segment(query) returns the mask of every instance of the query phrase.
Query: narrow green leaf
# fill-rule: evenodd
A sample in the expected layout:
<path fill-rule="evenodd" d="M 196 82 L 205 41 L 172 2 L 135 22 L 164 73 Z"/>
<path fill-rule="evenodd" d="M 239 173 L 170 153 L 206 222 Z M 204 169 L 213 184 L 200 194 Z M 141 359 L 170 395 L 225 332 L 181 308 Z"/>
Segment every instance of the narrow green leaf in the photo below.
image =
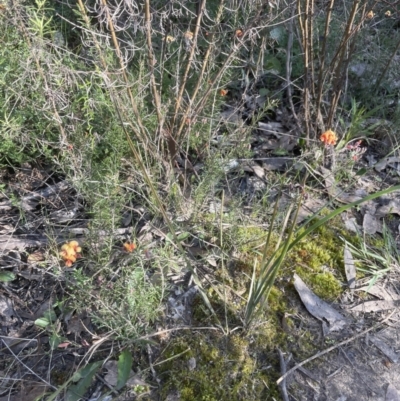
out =
<path fill-rule="evenodd" d="M 381 196 L 386 195 L 395 191 L 400 191 L 400 184 L 381 191 L 376 192 L 354 202 L 345 205 L 334 210 L 326 216 L 317 220 L 316 222 L 309 227 L 300 235 L 294 240 L 292 242 L 288 248 L 288 251 L 292 249 L 298 243 L 309 234 L 333 218 L 341 213 L 359 205 L 363 203 L 377 198 Z"/>
<path fill-rule="evenodd" d="M 50 323 L 48 319 L 43 317 L 44 318 L 40 318 L 36 320 L 35 320 L 34 324 L 42 328 L 46 328 Z"/>
<path fill-rule="evenodd" d="M 50 322 L 55 322 L 57 320 L 57 316 L 54 310 L 55 309 L 49 309 L 43 313 L 43 318 L 47 319 Z"/>
<path fill-rule="evenodd" d="M 77 401 L 81 399 L 84 395 L 91 384 L 93 378 L 96 373 L 101 366 L 104 361 L 99 361 L 87 365 L 81 369 L 73 375 L 73 381 L 78 381 L 78 383 L 69 387 L 66 393 L 65 401 Z"/>
<path fill-rule="evenodd" d="M 0 281 L 3 282 L 8 282 L 13 281 L 16 277 L 17 276 L 13 273 L 8 271 L 0 271 Z"/>
<path fill-rule="evenodd" d="M 50 337 L 49 342 L 50 346 L 52 350 L 55 350 L 61 342 L 61 337 L 55 333 Z"/>
<path fill-rule="evenodd" d="M 86 377 L 87 375 L 91 373 L 93 369 L 97 369 L 102 363 L 102 361 L 98 361 L 87 365 L 76 372 L 74 374 L 72 377 L 72 381 L 77 382 L 82 379 Z"/>
<path fill-rule="evenodd" d="M 392 192 L 400 190 L 400 184 L 369 195 L 364 198 L 337 208 L 327 215 L 318 219 L 306 229 L 299 229 L 295 230 L 295 224 L 301 203 L 298 203 L 296 212 L 288 235 L 283 244 L 278 244 L 279 248 L 275 250 L 271 256 L 263 258 L 260 268 L 261 273 L 259 277 L 255 279 L 254 285 L 252 280 L 252 287 L 248 298 L 245 319 L 245 324 L 248 328 L 257 313 L 257 312 L 267 297 L 275 281 L 276 276 L 288 253 L 292 249 L 302 240 L 315 230 L 328 222 L 333 218 L 341 213 L 361 204 Z M 305 222 L 312 222 L 318 215 L 318 211 Z M 264 250 L 264 255 L 266 255 L 266 248 L 270 242 L 268 237 Z M 274 213 L 273 218 L 274 221 L 275 214 Z"/>
<path fill-rule="evenodd" d="M 128 380 L 130 375 L 133 361 L 132 356 L 130 352 L 126 350 L 124 350 L 120 355 L 118 361 L 118 375 L 116 389 L 119 390 L 123 388 Z"/>
<path fill-rule="evenodd" d="M 183 241 L 185 240 L 191 235 L 190 232 L 184 232 L 180 233 L 178 236 L 177 234 L 177 238 L 179 241 Z"/>

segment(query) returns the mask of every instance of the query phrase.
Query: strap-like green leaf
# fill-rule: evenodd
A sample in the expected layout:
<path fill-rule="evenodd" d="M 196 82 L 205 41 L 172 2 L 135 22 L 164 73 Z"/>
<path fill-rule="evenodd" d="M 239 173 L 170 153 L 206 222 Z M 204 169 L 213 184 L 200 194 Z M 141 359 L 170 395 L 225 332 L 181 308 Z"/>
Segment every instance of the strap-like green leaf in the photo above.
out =
<path fill-rule="evenodd" d="M 116 388 L 118 390 L 122 389 L 125 385 L 129 378 L 132 366 L 133 361 L 131 353 L 127 350 L 124 350 L 120 355 L 118 361 L 118 376 Z"/>
<path fill-rule="evenodd" d="M 65 401 L 77 401 L 81 399 L 91 384 L 93 378 L 96 373 L 101 366 L 104 361 L 99 361 L 87 365 L 83 368 L 76 372 L 73 376 L 72 380 L 78 383 L 68 388 L 65 398 Z"/>

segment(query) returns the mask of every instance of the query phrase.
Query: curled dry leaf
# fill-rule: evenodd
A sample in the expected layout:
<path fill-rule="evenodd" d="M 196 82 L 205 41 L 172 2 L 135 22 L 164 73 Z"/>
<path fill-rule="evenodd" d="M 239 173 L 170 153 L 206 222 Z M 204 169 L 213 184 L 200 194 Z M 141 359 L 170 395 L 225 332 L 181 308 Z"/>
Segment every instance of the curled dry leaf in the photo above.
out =
<path fill-rule="evenodd" d="M 237 29 L 235 32 L 236 37 L 241 38 L 244 34 L 243 30 L 241 29 Z"/>
<path fill-rule="evenodd" d="M 43 252 L 38 250 L 28 255 L 27 260 L 29 264 L 34 264 L 45 260 L 45 257 Z"/>
<path fill-rule="evenodd" d="M 377 336 L 370 336 L 369 340 L 393 363 L 398 363 L 399 361 L 399 357 L 396 353 L 395 350 L 382 339 Z"/>
<path fill-rule="evenodd" d="M 186 39 L 191 41 L 193 38 L 194 34 L 192 32 L 188 31 L 186 31 L 184 35 L 185 39 Z"/>
<path fill-rule="evenodd" d="M 340 330 L 347 324 L 348 320 L 342 315 L 329 305 L 329 304 L 322 300 L 311 291 L 296 273 L 294 276 L 294 285 L 299 295 L 307 310 L 316 318 L 322 321 L 322 322 L 327 321 L 329 325 L 329 331 L 335 331 Z"/>

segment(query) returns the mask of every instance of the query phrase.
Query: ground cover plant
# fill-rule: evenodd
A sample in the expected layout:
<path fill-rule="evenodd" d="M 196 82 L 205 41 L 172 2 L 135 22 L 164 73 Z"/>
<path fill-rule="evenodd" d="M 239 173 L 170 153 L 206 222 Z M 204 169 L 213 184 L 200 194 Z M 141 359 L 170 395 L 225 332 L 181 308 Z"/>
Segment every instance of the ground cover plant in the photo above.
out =
<path fill-rule="evenodd" d="M 306 301 L 298 286 L 299 278 L 319 300 L 350 308 L 382 285 L 396 280 L 398 269 L 397 239 L 400 211 L 398 169 L 398 48 L 398 4 L 364 1 L 319 3 L 312 0 L 292 2 L 265 2 L 260 0 L 134 1 L 79 0 L 75 1 L 18 0 L 0 3 L 1 42 L 0 55 L 1 109 L 0 120 L 0 216 L 2 348 L 0 399 L 80 400 L 111 399 L 178 400 L 269 400 L 310 399 L 311 388 L 304 380 L 276 382 L 285 372 L 290 353 L 297 362 L 358 332 L 365 326 L 364 319 L 320 315 Z M 384 314 L 397 305 L 395 295 L 383 306 L 364 305 L 364 311 Z M 343 255 L 345 245 L 356 259 L 353 265 Z M 352 282 L 366 291 L 357 299 Z M 323 371 L 323 360 L 310 365 Z M 314 323 L 323 320 L 322 329 Z"/>

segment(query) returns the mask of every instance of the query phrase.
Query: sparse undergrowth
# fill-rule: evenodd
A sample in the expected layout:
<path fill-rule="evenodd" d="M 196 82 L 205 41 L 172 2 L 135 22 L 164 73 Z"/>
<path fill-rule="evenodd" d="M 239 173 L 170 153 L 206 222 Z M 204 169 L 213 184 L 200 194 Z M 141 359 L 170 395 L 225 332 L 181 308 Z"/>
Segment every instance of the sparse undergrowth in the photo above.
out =
<path fill-rule="evenodd" d="M 127 382 L 132 364 L 147 382 L 128 386 L 134 399 L 168 399 L 175 391 L 182 400 L 269 400 L 279 399 L 277 347 L 302 359 L 317 351 L 319 343 L 295 318 L 301 308 L 291 282 L 294 272 L 324 301 L 338 301 L 346 287 L 342 237 L 356 247 L 382 240 L 350 235 L 338 217 L 321 225 L 290 249 L 285 248 L 328 212 L 322 211 L 300 229 L 290 223 L 296 213 L 289 206 L 304 201 L 304 196 L 323 187 L 332 199 L 331 187 L 317 178 L 320 165 L 330 165 L 334 180 L 352 190 L 371 166 L 361 162 L 366 149 L 371 150 L 368 160 L 386 155 L 387 148 L 397 157 L 399 111 L 396 97 L 399 43 L 398 11 L 380 3 L 357 2 L 326 8 L 314 2 L 277 4 L 252 1 L 171 2 L 157 1 L 110 2 L 78 1 L 73 6 L 41 0 L 16 0 L 12 5 L 0 3 L 1 48 L 0 53 L 0 165 L 2 169 L 1 199 L 8 213 L 16 215 L 11 235 L 42 235 L 38 255 L 28 246 L 26 256 L 10 256 L 32 266 L 55 287 L 46 307 L 35 319 L 34 335 L 49 337 L 49 353 L 61 352 L 68 344 L 84 355 L 70 375 L 49 375 L 54 398 L 76 400 L 86 393 L 95 374 L 104 368 L 102 361 L 119 356 L 118 382 L 110 386 L 120 391 Z M 260 289 L 263 296 L 253 305 L 249 322 L 249 300 L 268 268 L 277 267 L 276 276 Z M 32 205 L 23 196 L 66 182 L 69 192 L 50 198 L 34 195 Z M 28 288 L 25 275 L 6 264 L 0 279 Z M 188 304 L 177 304 L 193 283 L 199 292 Z M 115 349 L 96 347 L 99 337 L 115 343 Z M 331 143 L 323 147 L 318 138 L 325 131 L 331 133 Z M 37 173 L 37 182 L 25 183 L 26 171 Z M 78 240 L 73 253 L 65 244 L 60 259 L 60 245 Z M 331 208 L 338 207 L 337 199 L 326 200 Z M 147 364 L 144 353 L 158 357 Z M 286 206 L 274 208 L 283 199 L 289 199 Z M 168 331 L 167 339 L 153 334 Z M 281 254 L 283 263 L 273 264 Z"/>

